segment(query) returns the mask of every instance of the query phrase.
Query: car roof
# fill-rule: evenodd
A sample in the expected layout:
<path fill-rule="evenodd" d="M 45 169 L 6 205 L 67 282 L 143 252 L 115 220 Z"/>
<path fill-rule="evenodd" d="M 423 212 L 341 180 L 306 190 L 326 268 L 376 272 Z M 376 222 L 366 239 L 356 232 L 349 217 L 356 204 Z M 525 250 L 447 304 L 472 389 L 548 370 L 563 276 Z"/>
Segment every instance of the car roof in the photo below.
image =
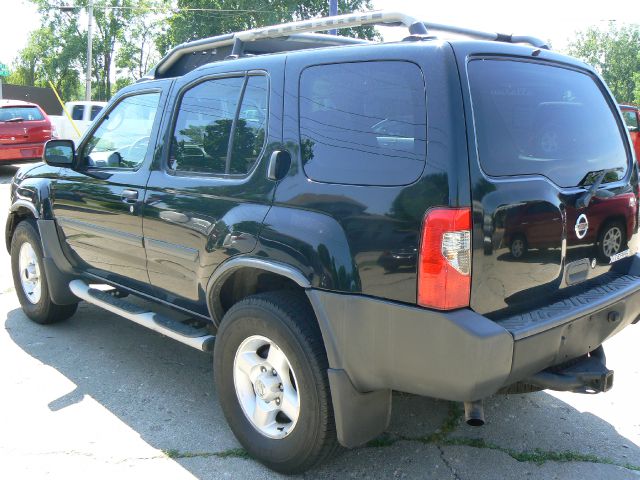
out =
<path fill-rule="evenodd" d="M 78 105 L 87 106 L 87 105 L 92 106 L 104 106 L 108 103 L 107 102 L 99 101 L 89 101 L 83 100 L 85 101 L 73 101 L 67 102 L 69 106 L 74 106 Z"/>
<path fill-rule="evenodd" d="M 20 106 L 18 107 L 32 106 L 39 107 L 37 104 L 20 100 L 8 99 L 3 99 L 1 100 L 0 101 L 0 108 L 9 107 Z"/>

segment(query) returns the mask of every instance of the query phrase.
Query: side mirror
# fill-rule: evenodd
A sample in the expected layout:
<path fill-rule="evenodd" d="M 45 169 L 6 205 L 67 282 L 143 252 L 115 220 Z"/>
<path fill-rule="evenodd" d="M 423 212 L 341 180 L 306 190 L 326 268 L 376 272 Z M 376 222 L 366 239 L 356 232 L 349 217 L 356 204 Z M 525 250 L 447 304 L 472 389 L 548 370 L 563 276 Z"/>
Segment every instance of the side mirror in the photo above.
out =
<path fill-rule="evenodd" d="M 52 140 L 49 140 L 45 145 L 43 156 L 43 160 L 50 166 L 71 168 L 74 166 L 75 154 L 75 146 L 73 140 L 63 140 L 56 139 Z"/>

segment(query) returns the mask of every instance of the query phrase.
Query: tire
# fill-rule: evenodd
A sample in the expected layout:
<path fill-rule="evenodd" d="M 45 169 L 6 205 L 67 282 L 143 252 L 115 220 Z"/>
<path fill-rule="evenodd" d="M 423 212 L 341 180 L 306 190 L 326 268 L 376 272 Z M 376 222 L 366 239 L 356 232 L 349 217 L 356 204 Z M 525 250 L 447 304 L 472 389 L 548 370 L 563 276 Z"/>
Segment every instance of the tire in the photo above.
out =
<path fill-rule="evenodd" d="M 23 310 L 30 319 L 39 324 L 49 324 L 59 322 L 67 319 L 75 313 L 78 304 L 58 305 L 52 302 L 49 293 L 47 280 L 43 266 L 43 257 L 39 234 L 33 220 L 26 220 L 19 223 L 13 233 L 11 244 L 11 267 L 15 290 Z"/>
<path fill-rule="evenodd" d="M 623 251 L 626 247 L 626 230 L 623 224 L 617 221 L 613 221 L 606 224 L 602 229 L 598 237 L 598 255 L 602 261 L 608 262 L 612 256 Z"/>
<path fill-rule="evenodd" d="M 250 455 L 275 471 L 288 474 L 300 473 L 329 458 L 338 450 L 330 391 L 327 374 L 328 364 L 321 334 L 312 310 L 303 294 L 286 290 L 255 295 L 236 303 L 225 315 L 217 335 L 214 351 L 214 374 L 217 393 L 224 414 L 234 434 Z M 249 412 L 256 404 L 268 408 L 281 409 L 270 426 L 257 426 Z M 284 400 L 296 396 L 299 414 L 290 418 L 283 412 L 296 410 L 290 407 L 296 402 Z M 272 352 L 278 375 L 270 376 Z M 255 363 L 241 361 L 245 354 Z M 270 395 L 281 395 L 282 400 L 272 399 Z M 263 393 L 267 394 L 261 400 L 256 392 Z M 266 365 L 267 372 L 263 372 L 261 365 Z M 284 363 L 278 353 L 284 354 Z M 269 386 L 272 380 L 276 386 Z"/>
<path fill-rule="evenodd" d="M 528 250 L 528 245 L 526 239 L 523 235 L 517 234 L 512 240 L 510 244 L 510 250 L 511 256 L 515 259 L 519 259 L 523 258 L 526 254 Z"/>

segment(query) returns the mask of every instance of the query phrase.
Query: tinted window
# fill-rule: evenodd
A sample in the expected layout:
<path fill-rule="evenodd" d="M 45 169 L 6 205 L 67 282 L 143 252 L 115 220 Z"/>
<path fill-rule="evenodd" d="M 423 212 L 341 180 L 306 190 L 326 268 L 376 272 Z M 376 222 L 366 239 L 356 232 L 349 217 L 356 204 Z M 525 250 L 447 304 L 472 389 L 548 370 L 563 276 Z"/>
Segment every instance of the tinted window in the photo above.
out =
<path fill-rule="evenodd" d="M 126 97 L 120 101 L 102 120 L 98 127 L 87 141 L 84 153 L 84 158 L 88 166 L 104 168 L 135 168 L 144 161 L 148 148 L 149 141 L 158 108 L 160 93 L 148 93 Z"/>
<path fill-rule="evenodd" d="M 83 105 L 77 105 L 73 107 L 71 115 L 73 120 L 83 120 L 85 106 Z"/>
<path fill-rule="evenodd" d="M 93 121 L 100 112 L 101 112 L 102 108 L 101 106 L 95 105 L 91 107 L 91 113 L 90 120 Z"/>
<path fill-rule="evenodd" d="M 8 107 L 0 108 L 0 122 L 12 121 L 16 121 L 21 118 L 24 121 L 32 121 L 43 120 L 44 118 L 40 110 L 36 107 L 27 107 Z"/>
<path fill-rule="evenodd" d="M 379 61 L 316 66 L 305 69 L 300 78 L 300 130 L 302 157 L 306 174 L 314 180 L 335 183 L 382 185 L 403 185 L 415 181 L 423 171 L 426 154 L 426 104 L 423 78 L 420 70 L 415 64 L 397 61 Z"/>
<path fill-rule="evenodd" d="M 229 174 L 245 174 L 249 172 L 256 160 L 263 146 L 265 138 L 267 117 L 268 83 L 266 76 L 251 76 L 248 80 L 235 128 L 234 133 L 233 147 L 230 162 L 230 169 Z"/>
<path fill-rule="evenodd" d="M 606 176 L 604 181 L 614 181 L 623 177 L 626 172 L 628 161 L 621 134 L 612 111 L 601 91 L 590 76 L 573 70 L 534 63 L 494 60 L 475 60 L 468 64 L 478 151 L 481 165 L 487 174 L 497 176 L 531 174 L 542 174 L 560 186 L 574 186 L 593 178 L 588 173 L 612 168 L 617 169 Z"/>
<path fill-rule="evenodd" d="M 244 80 L 242 77 L 229 78 L 212 80 L 201 83 L 187 91 L 182 98 L 173 136 L 169 166 L 172 170 L 212 174 L 223 174 L 227 171 L 226 163 L 230 134 Z"/>
<path fill-rule="evenodd" d="M 625 122 L 627 126 L 632 127 L 638 128 L 638 118 L 635 111 L 623 110 L 622 112 Z"/>

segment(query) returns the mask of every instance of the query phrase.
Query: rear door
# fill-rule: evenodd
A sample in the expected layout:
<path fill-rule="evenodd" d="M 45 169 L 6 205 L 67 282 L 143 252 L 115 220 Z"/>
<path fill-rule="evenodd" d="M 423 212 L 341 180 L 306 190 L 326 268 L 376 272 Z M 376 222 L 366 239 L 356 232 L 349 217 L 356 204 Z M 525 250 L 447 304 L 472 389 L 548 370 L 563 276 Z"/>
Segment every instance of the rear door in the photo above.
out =
<path fill-rule="evenodd" d="M 470 55 L 462 66 L 468 78 L 469 131 L 473 133 L 470 154 L 474 224 L 474 251 L 471 306 L 483 314 L 520 311 L 548 304 L 568 287 L 604 275 L 618 262 L 624 263 L 635 250 L 637 207 L 637 178 L 625 136 L 624 125 L 607 90 L 596 76 L 579 68 L 540 60 L 533 57 L 476 56 Z"/>
<path fill-rule="evenodd" d="M 183 308 L 204 315 L 208 315 L 206 297 L 208 281 L 216 267 L 229 257 L 250 251 L 255 247 L 262 222 L 271 204 L 275 185 L 266 175 L 266 164 L 272 152 L 282 147 L 282 90 L 284 71 L 284 57 L 263 57 L 230 62 L 195 71 L 177 81 L 171 101 L 173 115 L 167 116 L 163 129 L 165 142 L 162 156 L 154 165 L 149 181 L 145 204 L 144 230 L 149 276 L 157 297 Z"/>

